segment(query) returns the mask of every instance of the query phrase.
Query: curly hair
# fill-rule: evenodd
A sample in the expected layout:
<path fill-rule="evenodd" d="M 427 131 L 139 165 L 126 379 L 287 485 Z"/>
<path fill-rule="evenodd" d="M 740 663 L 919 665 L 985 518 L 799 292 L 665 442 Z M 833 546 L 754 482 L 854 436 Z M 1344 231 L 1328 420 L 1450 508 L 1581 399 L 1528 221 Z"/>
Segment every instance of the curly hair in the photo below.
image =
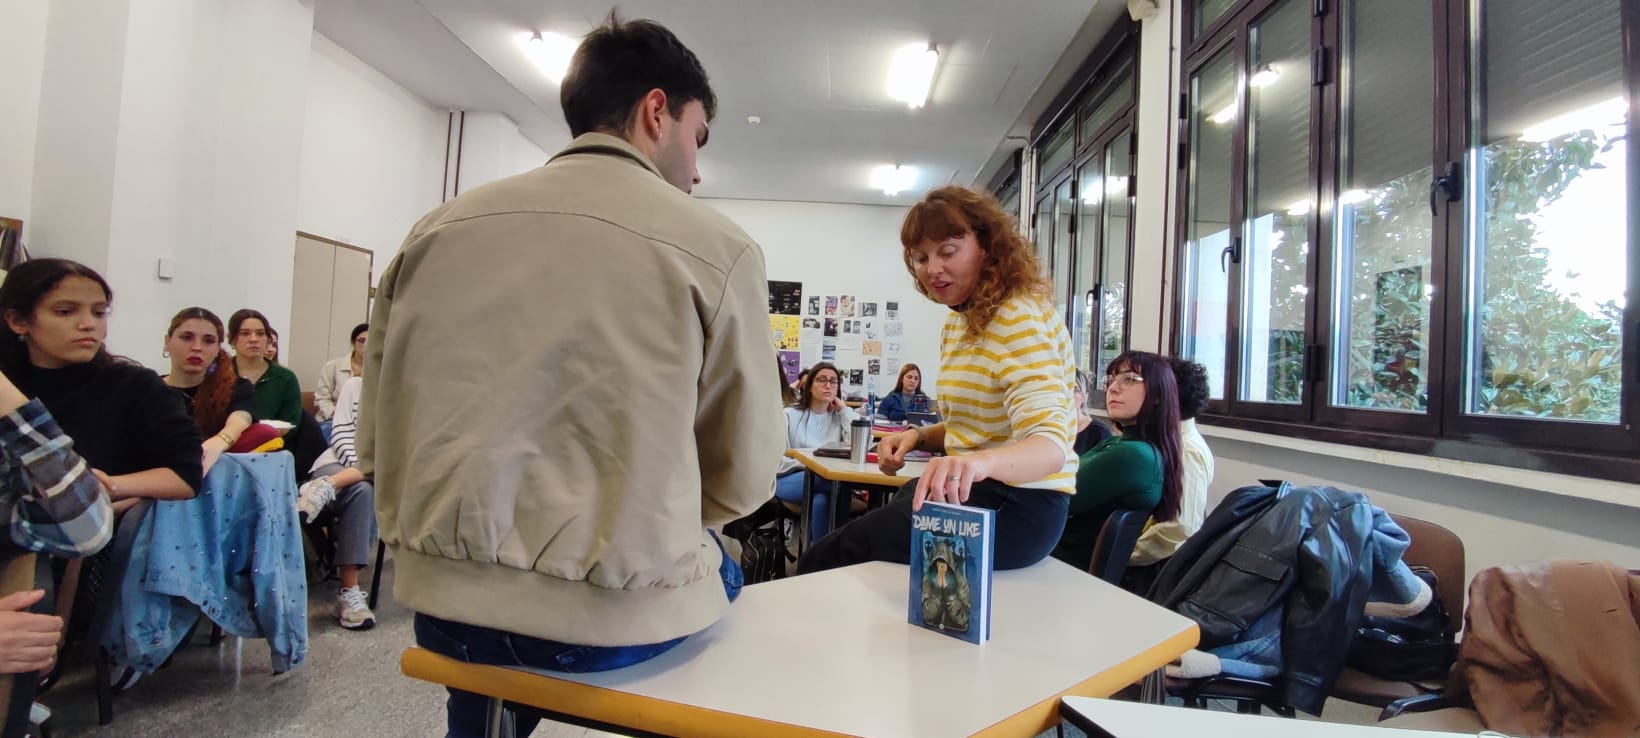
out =
<path fill-rule="evenodd" d="M 1169 359 L 1176 380 L 1178 391 L 1178 401 L 1181 421 L 1194 418 L 1207 408 L 1210 396 L 1207 368 L 1203 364 L 1190 360 L 1176 357 Z"/>
<path fill-rule="evenodd" d="M 224 341 L 224 326 L 219 317 L 205 308 L 196 306 L 184 309 L 174 316 L 166 333 L 167 338 L 172 337 L 185 321 L 192 319 L 208 322 L 216 332 L 219 348 L 216 358 L 208 368 L 205 380 L 198 388 L 193 405 L 193 418 L 203 435 L 208 438 L 222 430 L 229 415 L 229 407 L 238 377 L 233 359 L 220 347 Z"/>
<path fill-rule="evenodd" d="M 933 190 L 909 210 L 902 224 L 901 239 L 905 264 L 914 279 L 918 291 L 926 297 L 933 298 L 917 276 L 914 258 L 919 245 L 973 234 L 984 254 L 979 281 L 966 303 L 959 310 L 967 319 L 966 340 L 978 340 L 991 320 L 1006 301 L 1022 293 L 1049 301 L 1053 289 L 1031 243 L 1018 232 L 1017 222 L 991 193 L 950 184 Z"/>

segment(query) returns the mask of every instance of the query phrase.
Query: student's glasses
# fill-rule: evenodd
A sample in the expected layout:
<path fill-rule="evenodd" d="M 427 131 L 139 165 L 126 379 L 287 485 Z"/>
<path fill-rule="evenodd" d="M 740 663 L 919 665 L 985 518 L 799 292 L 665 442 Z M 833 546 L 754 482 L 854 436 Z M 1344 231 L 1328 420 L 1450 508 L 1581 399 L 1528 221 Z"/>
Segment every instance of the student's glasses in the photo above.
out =
<path fill-rule="evenodd" d="M 841 381 L 839 378 L 817 378 L 812 382 L 817 385 L 840 385 Z"/>
<path fill-rule="evenodd" d="M 1118 386 L 1124 389 L 1129 389 L 1144 383 L 1144 378 L 1138 373 L 1129 371 L 1111 375 L 1106 375 L 1101 383 L 1100 389 L 1108 389 L 1114 386 Z"/>

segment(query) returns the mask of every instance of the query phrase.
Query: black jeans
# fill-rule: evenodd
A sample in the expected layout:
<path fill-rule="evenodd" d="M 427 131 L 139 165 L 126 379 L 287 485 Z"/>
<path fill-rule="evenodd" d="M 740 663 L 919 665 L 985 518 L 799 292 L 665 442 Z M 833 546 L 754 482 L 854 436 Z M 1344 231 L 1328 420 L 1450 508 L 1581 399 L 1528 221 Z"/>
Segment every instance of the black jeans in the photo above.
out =
<path fill-rule="evenodd" d="M 417 645 L 436 653 L 465 662 L 530 668 L 571 673 L 599 672 L 625 667 L 653 659 L 683 642 L 686 636 L 659 643 L 613 647 L 592 647 L 540 639 L 490 628 L 450 621 L 418 613 L 413 617 Z M 485 734 L 489 698 L 478 694 L 447 688 L 447 738 L 477 738 Z M 743 584 L 743 573 L 738 564 L 725 551 L 719 571 L 730 602 L 737 598 Z M 520 738 L 528 737 L 539 721 L 534 717 L 519 713 L 515 718 L 515 733 Z"/>
<path fill-rule="evenodd" d="M 995 510 L 994 563 L 997 570 L 1015 569 L 1032 565 L 1046 557 L 1059 540 L 1067 518 L 1069 495 L 1054 491 L 1016 488 L 991 479 L 972 486 L 967 506 Z M 916 481 L 906 482 L 895 497 L 885 505 L 834 531 L 808 549 L 797 563 L 798 575 L 872 561 L 908 564 L 911 541 L 911 504 Z"/>

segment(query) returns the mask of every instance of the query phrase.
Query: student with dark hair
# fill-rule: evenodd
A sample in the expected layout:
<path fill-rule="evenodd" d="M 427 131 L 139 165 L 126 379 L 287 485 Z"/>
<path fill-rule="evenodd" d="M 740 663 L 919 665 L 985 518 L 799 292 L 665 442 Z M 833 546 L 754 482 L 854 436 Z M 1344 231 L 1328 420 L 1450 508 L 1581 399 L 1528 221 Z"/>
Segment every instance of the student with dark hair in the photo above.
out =
<path fill-rule="evenodd" d="M 768 360 L 775 351 L 767 318 L 767 278 L 762 251 L 739 227 L 687 194 L 700 179 L 695 163 L 717 101 L 699 60 L 667 28 L 647 19 L 627 22 L 612 16 L 580 42 L 561 87 L 561 104 L 574 140 L 543 166 L 462 194 L 420 220 L 380 280 L 370 324 L 358 441 L 362 473 L 376 482 L 376 512 L 382 538 L 395 553 L 395 599 L 415 612 L 416 641 L 425 648 L 464 661 L 579 672 L 613 669 L 654 658 L 722 618 L 739 589 L 742 574 L 710 529 L 745 516 L 766 502 L 783 450 L 779 387 L 768 381 Z M 480 735 L 485 727 L 485 699 L 453 690 L 448 705 L 450 736 Z M 496 322 L 495 316 L 519 314 L 551 319 Z M 524 717 L 515 726 L 522 736 L 534 722 Z"/>
<path fill-rule="evenodd" d="M 921 386 L 922 375 L 919 367 L 911 362 L 902 367 L 895 386 L 892 392 L 883 397 L 877 413 L 892 421 L 901 421 L 906 419 L 907 413 L 914 412 L 926 413 L 930 411 L 931 401 L 927 394 L 922 391 Z"/>
<path fill-rule="evenodd" d="M 1152 510 L 1152 519 L 1159 523 L 1174 520 L 1179 512 L 1182 480 L 1177 386 L 1168 359 L 1153 353 L 1130 350 L 1114 359 L 1107 368 L 1104 380 L 1107 413 L 1122 431 L 1082 455 L 1068 520 L 1053 556 L 1078 568 L 1087 569 L 1104 522 L 1115 509 Z"/>
<path fill-rule="evenodd" d="M 301 422 L 302 407 L 299 382 L 291 370 L 268 360 L 267 349 L 274 333 L 265 315 L 253 309 L 241 309 L 231 315 L 227 327 L 230 341 L 235 351 L 234 365 L 238 375 L 251 383 L 255 391 L 255 416 L 260 419 L 280 420 L 295 426 Z"/>
<path fill-rule="evenodd" d="M 350 335 L 350 351 L 348 355 L 331 359 L 322 367 L 314 395 L 314 417 L 322 423 L 329 423 L 337 409 L 336 401 L 340 388 L 352 377 L 363 376 L 363 366 L 365 346 L 368 340 L 368 323 L 361 323 L 354 327 Z"/>
<path fill-rule="evenodd" d="M 820 362 L 811 367 L 798 393 L 797 402 L 785 408 L 787 449 L 813 448 L 846 440 L 849 426 L 859 415 L 844 403 L 841 396 L 842 382 L 840 371 L 832 363 Z M 806 470 L 797 460 L 786 458 L 783 463 L 776 480 L 775 496 L 793 510 L 801 509 Z M 811 542 L 830 530 L 833 523 L 825 514 L 829 507 L 829 484 L 824 490 L 819 485 L 812 489 L 810 522 Z M 842 506 L 838 515 L 846 515 L 848 507 Z"/>
<path fill-rule="evenodd" d="M 164 354 L 170 361 L 172 370 L 161 379 L 183 397 L 185 407 L 206 439 L 203 444 L 203 470 L 208 473 L 220 456 L 234 446 L 254 421 L 255 390 L 249 382 L 237 376 L 234 363 L 222 349 L 224 327 L 219 317 L 203 307 L 190 307 L 174 315 L 166 334 Z"/>
<path fill-rule="evenodd" d="M 15 340 L 0 340 L 0 370 L 27 396 L 40 400 L 108 490 L 116 512 L 127 510 L 140 498 L 185 499 L 194 497 L 202 478 L 201 435 L 193 420 L 184 413 L 182 399 L 150 370 L 127 360 L 116 360 L 104 346 L 112 294 L 105 280 L 89 267 L 64 259 L 35 259 L 11 269 L 0 286 L 0 310 Z"/>
<path fill-rule="evenodd" d="M 1206 366 L 1186 359 L 1170 358 L 1170 362 L 1177 384 L 1180 410 L 1181 487 L 1178 514 L 1173 520 L 1155 520 L 1140 536 L 1130 561 L 1133 566 L 1149 566 L 1161 563 L 1179 549 L 1204 523 L 1209 489 L 1214 473 L 1214 459 L 1211 451 L 1196 426 L 1195 416 L 1206 409 L 1210 394 Z"/>

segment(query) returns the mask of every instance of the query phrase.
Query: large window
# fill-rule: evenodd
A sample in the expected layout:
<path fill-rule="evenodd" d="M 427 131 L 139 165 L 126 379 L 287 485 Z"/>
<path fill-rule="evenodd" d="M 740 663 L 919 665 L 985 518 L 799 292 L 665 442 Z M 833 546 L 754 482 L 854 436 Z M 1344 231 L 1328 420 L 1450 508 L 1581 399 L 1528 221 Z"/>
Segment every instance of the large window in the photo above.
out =
<path fill-rule="evenodd" d="M 1176 351 L 1208 365 L 1213 387 L 1212 422 L 1612 478 L 1631 478 L 1640 444 L 1635 398 L 1640 395 L 1640 313 L 1632 297 L 1640 286 L 1640 248 L 1633 227 L 1640 156 L 1628 145 L 1637 72 L 1633 37 L 1640 31 L 1640 8 L 1623 0 L 1565 0 L 1556 4 L 1467 0 L 1194 0 L 1188 4 L 1183 90 Z"/>
<path fill-rule="evenodd" d="M 1038 253 L 1051 273 L 1056 303 L 1069 326 L 1077 368 L 1097 372 L 1128 347 L 1129 269 L 1132 259 L 1132 217 L 1134 181 L 1136 73 L 1136 26 L 1123 25 L 1101 44 L 1090 63 L 1095 71 L 1062 94 L 1058 114 L 1047 122 L 1038 136 L 1034 231 Z M 1098 405 L 1103 397 L 1091 398 Z"/>

